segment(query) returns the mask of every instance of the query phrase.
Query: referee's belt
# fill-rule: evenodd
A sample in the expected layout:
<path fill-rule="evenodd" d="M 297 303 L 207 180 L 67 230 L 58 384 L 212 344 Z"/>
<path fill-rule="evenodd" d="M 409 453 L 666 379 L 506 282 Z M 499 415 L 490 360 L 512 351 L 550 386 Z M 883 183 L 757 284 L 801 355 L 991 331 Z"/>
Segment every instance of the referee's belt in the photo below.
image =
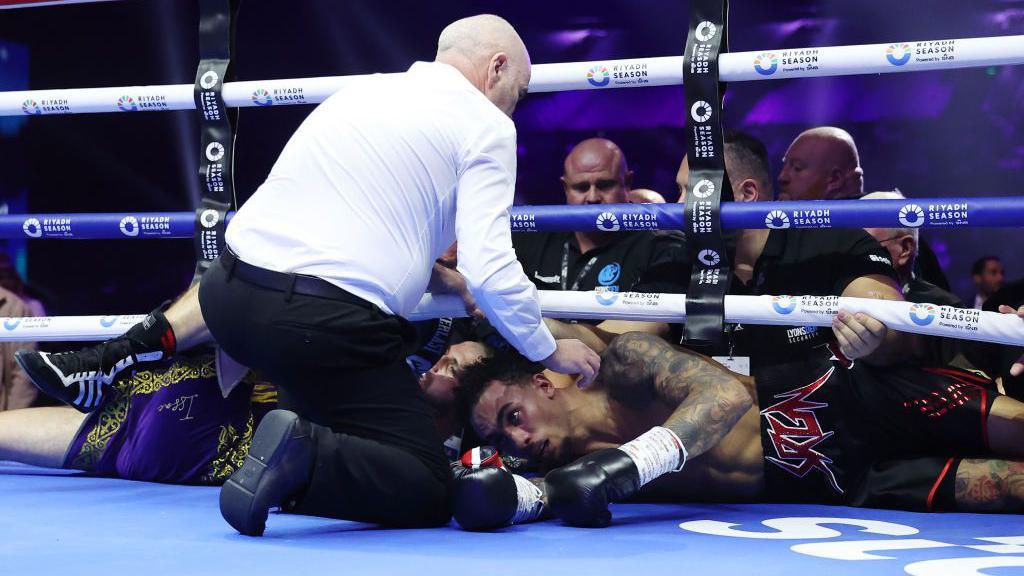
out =
<path fill-rule="evenodd" d="M 227 270 L 228 280 L 235 278 L 256 286 L 285 293 L 287 299 L 293 294 L 299 294 L 330 299 L 370 308 L 374 305 L 319 277 L 300 274 L 279 272 L 258 267 L 242 261 L 228 246 L 220 257 L 222 263 Z"/>

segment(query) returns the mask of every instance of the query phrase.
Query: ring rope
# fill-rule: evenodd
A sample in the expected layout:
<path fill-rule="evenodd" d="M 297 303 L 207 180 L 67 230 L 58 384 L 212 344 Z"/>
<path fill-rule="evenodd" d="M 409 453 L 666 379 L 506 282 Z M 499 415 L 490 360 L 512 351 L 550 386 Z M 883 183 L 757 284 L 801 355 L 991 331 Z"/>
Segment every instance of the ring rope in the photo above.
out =
<path fill-rule="evenodd" d="M 725 320 L 730 323 L 828 327 L 840 309 L 853 313 L 867 313 L 890 328 L 901 331 L 1018 346 L 1024 345 L 1024 320 L 1014 315 L 926 304 L 831 296 L 730 296 L 725 297 Z M 538 291 L 543 316 L 554 318 L 679 322 L 685 321 L 685 295 L 646 293 Z M 0 318 L 0 342 L 35 341 L 76 341 L 101 340 L 118 336 L 143 319 L 145 315 L 121 315 L 117 316 L 79 316 Z M 456 296 L 426 294 L 408 319 L 414 321 L 440 317 L 465 317 L 466 313 L 461 299 Z"/>
<path fill-rule="evenodd" d="M 915 198 L 904 200 L 838 200 L 824 201 L 727 203 L 722 206 L 722 226 L 726 229 L 845 228 L 947 228 L 1018 227 L 1024 225 L 1024 197 L 963 198 Z M 193 238 L 196 217 L 192 212 L 122 213 L 81 213 L 0 215 L 0 239 L 118 239 Z M 683 204 L 636 204 L 517 206 L 510 209 L 510 226 L 513 232 L 570 231 L 591 231 L 682 230 L 685 224 Z M 200 219 L 201 225 L 212 227 L 218 223 L 219 214 L 210 210 Z"/>
<path fill-rule="evenodd" d="M 940 70 L 1024 64 L 1024 35 L 789 49 L 780 49 L 727 53 L 720 57 L 720 80 L 728 82 Z M 194 86 L 190 84 L 18 91 L 0 92 L 0 116 L 130 112 L 195 109 Z M 683 84 L 683 56 L 671 56 L 533 65 L 530 93 L 673 85 Z M 319 103 L 347 84 L 367 75 L 342 76 L 233 82 L 224 84 L 223 97 L 228 107 L 249 107 Z"/>
<path fill-rule="evenodd" d="M 0 0 L 0 10 L 9 9 L 17 9 L 37 7 L 73 4 L 91 3 L 115 1 L 118 0 L 26 0 Z"/>

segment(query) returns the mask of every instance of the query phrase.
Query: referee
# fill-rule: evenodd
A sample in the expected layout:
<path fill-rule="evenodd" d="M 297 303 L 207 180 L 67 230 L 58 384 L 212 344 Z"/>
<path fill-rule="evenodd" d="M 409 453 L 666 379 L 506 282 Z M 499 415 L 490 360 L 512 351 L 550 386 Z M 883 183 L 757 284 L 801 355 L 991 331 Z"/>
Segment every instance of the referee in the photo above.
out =
<path fill-rule="evenodd" d="M 509 116 L 527 91 L 530 78 L 529 54 L 511 24 L 496 16 L 480 15 L 453 22 L 441 32 L 435 62 L 417 62 L 404 74 L 372 76 L 337 92 L 312 112 L 288 142 L 266 181 L 235 215 L 226 232 L 228 248 L 201 280 L 199 300 L 208 328 L 224 351 L 243 364 L 260 370 L 281 389 L 280 409 L 267 415 L 256 430 L 247 460 L 222 488 L 219 507 L 226 520 L 243 535 L 262 535 L 269 508 L 280 506 L 293 512 L 398 526 L 428 526 L 447 523 L 449 470 L 432 412 L 404 360 L 415 333 L 404 317 L 413 310 L 431 281 L 433 261 L 458 239 L 458 267 L 478 305 L 503 336 L 527 357 L 561 373 L 581 373 L 583 385 L 595 378 L 600 357 L 578 340 L 555 341 L 542 321 L 535 290 L 514 257 L 509 222 L 516 172 L 516 130 Z"/>

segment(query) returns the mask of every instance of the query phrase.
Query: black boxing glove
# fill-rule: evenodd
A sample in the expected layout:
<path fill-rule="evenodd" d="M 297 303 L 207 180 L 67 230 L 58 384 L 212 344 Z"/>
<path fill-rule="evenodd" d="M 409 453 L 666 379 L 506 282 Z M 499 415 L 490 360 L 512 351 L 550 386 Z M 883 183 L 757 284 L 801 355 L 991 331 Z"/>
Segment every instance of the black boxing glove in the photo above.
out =
<path fill-rule="evenodd" d="M 610 503 L 622 501 L 636 494 L 643 485 L 664 474 L 681 470 L 686 458 L 686 451 L 676 434 L 667 428 L 656 427 L 636 439 L 617 448 L 604 449 L 585 456 L 568 465 L 551 471 L 544 477 L 550 510 L 569 525 L 587 527 L 603 527 L 610 524 L 611 514 L 608 508 Z"/>
<path fill-rule="evenodd" d="M 512 524 L 521 524 L 539 519 L 544 511 L 541 490 L 528 480 L 509 471 L 500 455 L 494 448 L 480 447 L 466 452 L 459 461 L 450 463 L 454 479 L 452 500 L 453 504 L 453 515 L 460 527 L 467 530 L 485 530 L 499 528 Z"/>

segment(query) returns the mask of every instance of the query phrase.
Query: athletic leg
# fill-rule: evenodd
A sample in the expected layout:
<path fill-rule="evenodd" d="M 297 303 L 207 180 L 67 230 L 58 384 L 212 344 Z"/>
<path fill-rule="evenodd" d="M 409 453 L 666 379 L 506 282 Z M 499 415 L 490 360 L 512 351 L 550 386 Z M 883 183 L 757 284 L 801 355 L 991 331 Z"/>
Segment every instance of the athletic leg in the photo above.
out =
<path fill-rule="evenodd" d="M 83 412 L 90 412 L 100 405 L 106 389 L 120 372 L 128 367 L 173 357 L 176 353 L 211 341 L 198 302 L 198 284 L 190 288 L 165 311 L 158 309 L 152 312 L 142 321 L 132 327 L 123 335 L 82 350 L 55 354 L 23 349 L 16 354 L 16 359 L 34 384 L 45 393 L 69 404 Z"/>
<path fill-rule="evenodd" d="M 197 282 L 178 298 L 164 313 L 165 318 L 173 331 L 177 346 L 177 351 L 183 352 L 200 345 L 211 344 L 213 340 L 203 318 L 198 298 L 199 286 Z"/>
<path fill-rule="evenodd" d="M 1024 403 L 1008 396 L 998 396 L 993 403 L 987 422 L 988 441 L 991 452 L 996 457 L 1012 459 L 1024 459 Z"/>
<path fill-rule="evenodd" d="M 988 459 L 963 459 L 957 469 L 955 483 L 955 496 L 957 509 L 967 512 L 986 512 L 1019 513 L 1024 510 L 1024 462 L 1019 461 Z"/>
<path fill-rule="evenodd" d="M 0 412 L 0 460 L 10 460 L 38 466 L 57 468 L 61 467 L 66 453 L 80 427 L 87 416 L 68 407 L 41 407 Z"/>

